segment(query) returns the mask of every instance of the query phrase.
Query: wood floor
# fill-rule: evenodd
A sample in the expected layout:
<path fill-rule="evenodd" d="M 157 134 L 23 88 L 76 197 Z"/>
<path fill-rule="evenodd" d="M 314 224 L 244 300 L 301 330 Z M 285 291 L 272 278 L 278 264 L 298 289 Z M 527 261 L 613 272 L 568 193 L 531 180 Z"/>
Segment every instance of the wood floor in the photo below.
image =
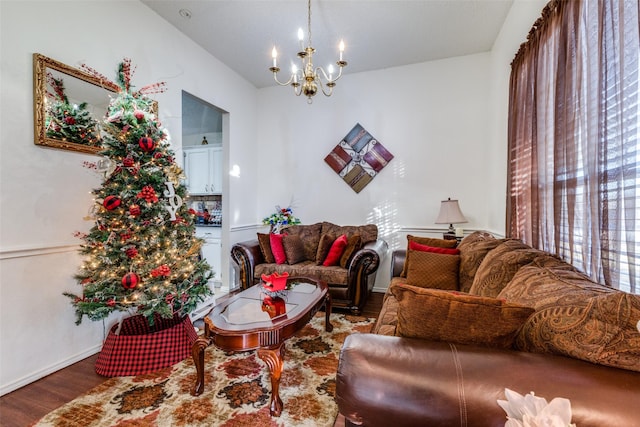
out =
<path fill-rule="evenodd" d="M 25 427 L 38 420 L 48 413 L 105 381 L 106 378 L 96 374 L 94 368 L 97 354 L 52 374 L 33 383 L 0 397 L 0 427 Z M 377 317 L 381 309 L 383 293 L 372 293 L 363 311 L 363 315 L 369 317 Z M 335 427 L 344 427 L 344 419 L 340 416 L 336 422 Z"/>

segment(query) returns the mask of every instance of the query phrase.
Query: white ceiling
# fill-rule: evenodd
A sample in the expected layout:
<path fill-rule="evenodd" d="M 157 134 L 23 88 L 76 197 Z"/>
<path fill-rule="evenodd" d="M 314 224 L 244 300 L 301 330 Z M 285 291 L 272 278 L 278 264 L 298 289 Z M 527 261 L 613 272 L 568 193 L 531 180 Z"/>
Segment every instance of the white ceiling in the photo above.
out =
<path fill-rule="evenodd" d="M 311 0 L 311 17 L 312 44 L 315 49 L 314 65 L 326 67 L 338 60 L 338 43 L 343 38 L 346 46 L 344 56 L 348 64 L 343 73 L 352 73 L 375 70 L 476 53 L 489 51 L 514 0 Z M 300 48 L 297 37 L 297 28 L 307 29 L 307 0 L 141 0 L 149 7 L 228 66 L 259 88 L 275 85 L 272 74 L 268 69 L 271 65 L 271 49 L 275 45 L 279 53 L 278 63 L 284 74 L 288 74 L 291 63 L 299 64 L 296 54 Z M 181 17 L 180 10 L 189 10 L 190 18 Z"/>

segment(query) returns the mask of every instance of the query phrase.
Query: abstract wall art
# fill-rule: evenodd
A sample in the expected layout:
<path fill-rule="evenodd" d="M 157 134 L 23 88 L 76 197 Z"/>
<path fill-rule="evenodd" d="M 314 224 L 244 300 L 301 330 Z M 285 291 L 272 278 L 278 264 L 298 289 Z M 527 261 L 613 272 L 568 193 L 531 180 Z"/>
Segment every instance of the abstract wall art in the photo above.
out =
<path fill-rule="evenodd" d="M 394 157 L 385 147 L 358 123 L 353 128 L 334 148 L 325 158 L 326 163 L 357 193 L 370 183 L 373 179 Z"/>

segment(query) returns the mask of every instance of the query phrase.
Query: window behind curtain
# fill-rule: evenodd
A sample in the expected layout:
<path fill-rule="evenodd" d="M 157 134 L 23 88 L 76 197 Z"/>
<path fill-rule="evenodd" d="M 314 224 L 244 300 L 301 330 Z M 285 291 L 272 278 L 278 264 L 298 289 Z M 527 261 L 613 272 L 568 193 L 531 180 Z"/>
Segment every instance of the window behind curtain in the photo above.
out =
<path fill-rule="evenodd" d="M 557 254 L 598 281 L 628 292 L 639 293 L 640 259 L 640 46 L 639 1 L 604 0 L 558 1 L 548 4 L 512 63 L 509 122 L 509 148 L 507 233 L 534 246 Z"/>

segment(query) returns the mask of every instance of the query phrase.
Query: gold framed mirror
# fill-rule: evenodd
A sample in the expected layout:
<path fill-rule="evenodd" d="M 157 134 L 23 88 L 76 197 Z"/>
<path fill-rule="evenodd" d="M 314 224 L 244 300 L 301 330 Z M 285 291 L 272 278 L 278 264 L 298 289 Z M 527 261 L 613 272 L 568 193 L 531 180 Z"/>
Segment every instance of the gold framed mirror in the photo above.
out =
<path fill-rule="evenodd" d="M 94 154 L 100 152 L 100 124 L 106 112 L 110 99 L 109 94 L 117 92 L 118 88 L 113 82 L 102 80 L 92 75 L 35 52 L 33 56 L 34 72 L 33 76 L 34 90 L 34 141 L 36 145 L 72 151 Z"/>

